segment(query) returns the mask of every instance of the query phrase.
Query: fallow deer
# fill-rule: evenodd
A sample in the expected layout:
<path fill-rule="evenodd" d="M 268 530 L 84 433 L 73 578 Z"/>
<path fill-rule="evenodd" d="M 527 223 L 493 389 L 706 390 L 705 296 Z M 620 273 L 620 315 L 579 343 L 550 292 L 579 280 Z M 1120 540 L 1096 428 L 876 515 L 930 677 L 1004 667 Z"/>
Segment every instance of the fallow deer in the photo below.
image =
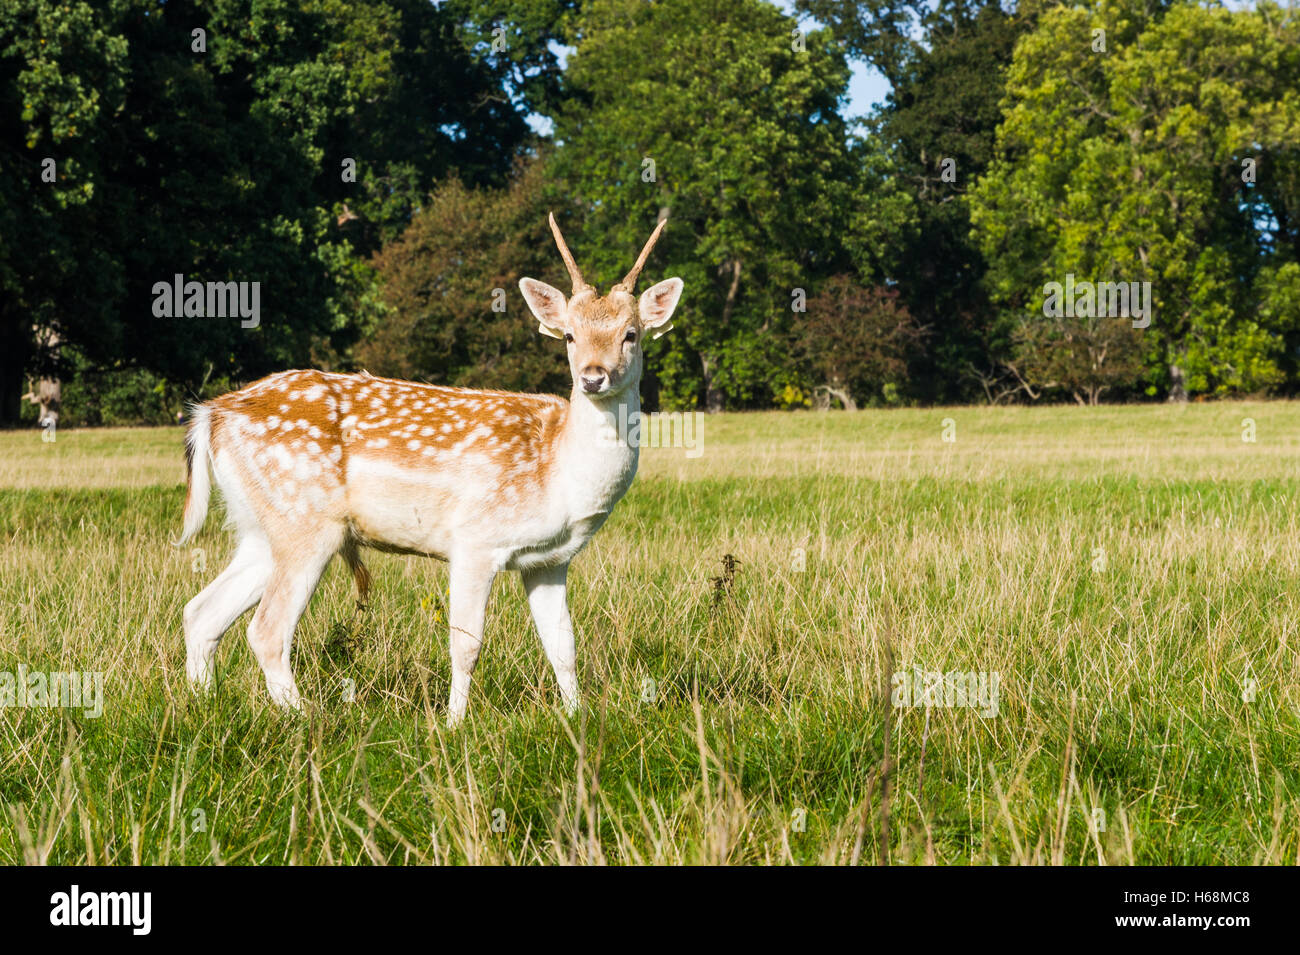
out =
<path fill-rule="evenodd" d="M 569 713 L 579 705 L 574 636 L 567 603 L 568 564 L 599 529 L 628 489 L 638 466 L 639 440 L 626 425 L 639 419 L 643 334 L 665 334 L 683 289 L 679 277 L 660 281 L 635 298 L 635 283 L 667 220 L 660 222 L 624 279 L 603 296 L 584 279 L 552 215 L 548 221 L 573 284 L 570 295 L 535 279 L 521 278 L 520 289 L 543 334 L 566 341 L 573 382 L 571 398 L 446 387 L 353 374 L 300 370 L 281 372 L 193 408 L 186 443 L 188 484 L 181 544 L 193 536 L 204 522 L 214 478 L 239 541 L 232 562 L 184 610 L 188 680 L 202 688 L 211 682 L 213 656 L 224 633 L 256 603 L 247 635 L 275 703 L 300 709 L 301 701 L 289 664 L 293 632 L 331 558 L 341 552 L 364 599 L 370 578 L 359 557 L 360 547 L 439 557 L 449 562 L 451 687 L 446 721 L 453 726 L 463 718 L 483 634 L 489 589 L 499 571 L 520 571 L 536 627 Z"/>
<path fill-rule="evenodd" d="M 43 429 L 51 429 L 56 427 L 61 407 L 61 381 L 56 378 L 41 378 L 38 384 L 23 395 L 21 400 L 26 400 L 38 406 L 38 426 Z"/>

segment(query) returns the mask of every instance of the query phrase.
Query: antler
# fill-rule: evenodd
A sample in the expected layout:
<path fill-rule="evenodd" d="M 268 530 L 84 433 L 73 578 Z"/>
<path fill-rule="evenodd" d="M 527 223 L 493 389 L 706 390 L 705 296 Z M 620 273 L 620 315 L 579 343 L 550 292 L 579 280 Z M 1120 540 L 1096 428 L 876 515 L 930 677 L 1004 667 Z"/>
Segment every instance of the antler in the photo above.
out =
<path fill-rule="evenodd" d="M 572 283 L 572 294 L 575 295 L 581 291 L 592 289 L 591 285 L 585 281 L 563 237 L 552 211 L 549 215 L 549 224 L 562 257 L 569 272 Z"/>
<path fill-rule="evenodd" d="M 666 217 L 660 220 L 656 228 L 643 248 L 633 267 L 622 281 L 614 288 L 623 290 L 630 294 L 634 292 L 636 282 L 647 259 L 668 221 Z"/>

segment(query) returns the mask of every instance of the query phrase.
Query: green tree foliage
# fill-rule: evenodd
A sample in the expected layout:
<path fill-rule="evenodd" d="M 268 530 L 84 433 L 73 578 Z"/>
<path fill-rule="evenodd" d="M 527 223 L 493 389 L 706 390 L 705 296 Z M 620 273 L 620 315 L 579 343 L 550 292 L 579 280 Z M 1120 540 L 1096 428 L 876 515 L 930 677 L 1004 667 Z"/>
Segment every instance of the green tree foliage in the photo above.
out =
<path fill-rule="evenodd" d="M 388 0 L 360 5 L 334 0 L 68 0 L 14 0 L 0 8 L 0 172 L 9 186 L 0 202 L 0 420 L 15 420 L 22 373 L 42 371 L 33 352 L 37 328 L 51 329 L 90 363 L 110 367 L 125 363 L 191 386 L 207 378 L 250 377 L 293 364 L 328 364 L 345 355 L 367 323 L 372 277 L 358 255 L 404 225 L 415 202 L 453 169 L 476 184 L 504 179 L 528 132 L 517 107 L 501 95 L 499 73 L 465 47 L 463 18 L 419 0 Z M 190 280 L 261 282 L 261 325 L 252 330 L 229 318 L 155 318 L 153 286 L 177 274 Z M 58 165 L 56 183 L 41 182 L 41 160 L 49 155 Z M 357 182 L 344 181 L 342 160 L 356 159 Z M 342 202 L 362 221 L 339 225 Z"/>
<path fill-rule="evenodd" d="M 0 6 L 0 413 L 0 423 L 16 421 L 27 376 L 62 374 L 72 421 L 169 420 L 177 397 L 293 365 L 352 367 L 431 380 L 524 389 L 567 389 L 562 356 L 536 340 L 513 283 L 523 273 L 562 280 L 544 217 L 555 210 L 588 276 L 606 288 L 622 277 L 659 217 L 671 219 L 645 277 L 682 276 L 687 287 L 673 334 L 648 344 L 647 405 L 671 408 L 800 406 L 813 389 L 847 403 L 1020 398 L 1029 393 L 1079 399 L 1297 390 L 1300 365 L 1300 23 L 1270 1 L 1240 12 L 1183 0 L 1129 0 L 1068 6 L 1052 0 L 795 0 L 806 26 L 767 0 L 122 0 L 12 0 Z M 1134 333 L 1119 322 L 1039 320 L 1045 284 L 1072 274 L 1085 281 L 1151 281 L 1156 297 L 1152 326 Z M 154 285 L 179 274 L 189 280 L 260 282 L 261 326 L 249 330 L 236 319 L 154 317 Z M 892 84 L 887 102 L 856 128 L 844 117 L 849 55 L 877 67 Z"/>
<path fill-rule="evenodd" d="M 992 161 L 1005 73 L 1016 41 L 1032 18 L 1007 12 L 998 2 L 899 3 L 894 0 L 801 0 L 798 7 L 834 27 L 852 52 L 887 76 L 892 90 L 856 152 L 860 164 L 853 221 L 848 240 L 860 272 L 868 281 L 891 281 L 911 313 L 932 332 L 926 353 L 912 370 L 910 388 L 931 401 L 969 400 L 976 383 L 971 371 L 992 366 L 1007 347 L 1007 328 L 998 322 L 983 289 L 984 258 L 970 235 L 969 190 Z"/>
<path fill-rule="evenodd" d="M 578 44 L 567 71 L 574 98 L 557 119 L 557 168 L 572 186 L 575 200 L 590 213 L 585 228 L 566 230 L 592 249 L 581 265 L 606 286 L 622 277 L 662 210 L 671 219 L 646 275 L 681 275 L 688 288 L 675 320 L 676 331 L 650 348 L 649 367 L 656 376 L 662 403 L 670 407 L 768 405 L 788 361 L 781 339 L 791 320 L 792 295 L 848 264 L 841 243 L 851 191 L 851 168 L 844 124 L 838 112 L 848 78 L 847 65 L 828 31 L 798 37 L 794 20 L 760 0 L 673 0 L 651 5 L 628 0 L 594 0 L 576 21 Z"/>
<path fill-rule="evenodd" d="M 506 37 L 524 64 L 518 68 L 508 54 L 492 53 L 492 13 L 471 2 L 436 6 L 424 0 L 387 0 L 358 4 L 350 0 L 303 0 L 305 8 L 319 12 L 331 59 L 346 66 L 350 97 L 334 118 L 324 140 L 326 156 L 314 185 L 337 204 L 344 203 L 360 219 L 345 232 L 359 254 L 368 255 L 403 230 L 431 187 L 451 175 L 473 186 L 501 184 L 529 134 L 522 111 L 535 105 L 522 100 L 534 77 L 533 63 L 550 55 L 546 43 L 559 28 L 523 3 L 517 15 L 533 34 L 532 44 L 523 43 L 518 26 Z M 339 164 L 345 157 L 357 160 L 356 184 L 343 182 Z M 513 103 L 502 85 L 514 79 L 521 87 L 519 104 Z M 553 71 L 536 81 L 548 92 L 554 84 Z"/>
<path fill-rule="evenodd" d="M 1096 406 L 1108 391 L 1129 386 L 1142 370 L 1140 334 L 1129 318 L 1096 316 L 1072 318 L 1029 315 L 1017 324 L 1012 334 L 1013 352 L 1006 365 L 1029 397 L 1037 399 L 1043 391 L 1058 389 L 1069 395 L 1080 405 Z"/>
<path fill-rule="evenodd" d="M 184 386 L 126 362 L 107 364 L 91 364 L 72 348 L 62 354 L 67 379 L 62 385 L 62 399 L 58 424 L 59 428 L 164 425 L 177 423 L 188 400 L 212 398 L 238 386 L 229 379 L 210 379 L 194 387 Z M 24 421 L 36 424 L 38 410 L 35 405 L 26 404 L 23 409 Z"/>
<path fill-rule="evenodd" d="M 549 116 L 555 114 L 567 100 L 568 90 L 556 45 L 569 37 L 574 18 L 582 6 L 582 0 L 448 0 L 444 8 L 459 25 L 463 44 L 500 77 L 506 95 L 525 111 Z"/>
<path fill-rule="evenodd" d="M 1005 117 L 998 133 L 998 158 L 976 188 L 972 203 L 975 232 L 991 265 L 988 279 L 992 296 L 1007 313 L 1039 306 L 1044 284 L 1072 273 L 1082 279 L 1152 281 L 1155 298 L 1154 319 L 1143 338 L 1149 394 L 1180 389 L 1221 394 L 1276 388 L 1290 370 L 1299 327 L 1292 293 L 1300 241 L 1296 215 L 1300 120 L 1300 24 L 1269 3 L 1244 12 L 1180 2 L 1163 7 L 1134 2 L 1052 8 L 1043 14 L 1036 29 L 1018 44 L 1008 79 Z"/>
<path fill-rule="evenodd" d="M 447 384 L 520 390 L 546 390 L 567 393 L 570 385 L 564 349 L 540 334 L 518 290 L 518 279 L 528 275 L 567 289 L 565 273 L 547 226 L 546 164 L 540 159 L 524 167 L 505 188 L 472 190 L 456 179 L 440 185 L 400 238 L 386 246 L 375 260 L 388 313 L 373 334 L 357 350 L 358 361 L 372 373 Z M 579 255 L 584 246 L 574 242 Z"/>
<path fill-rule="evenodd" d="M 98 232 L 95 210 L 104 203 L 103 192 L 95 189 L 105 179 L 106 158 L 100 148 L 125 100 L 128 45 L 125 38 L 108 30 L 88 3 L 17 0 L 0 6 L 0 182 L 5 183 L 0 195 L 0 422 L 17 422 L 24 373 L 51 374 L 50 356 L 37 354 L 36 327 L 93 329 L 120 324 L 112 304 L 122 296 L 118 256 L 106 248 Z M 54 182 L 44 181 L 48 169 L 53 171 Z"/>

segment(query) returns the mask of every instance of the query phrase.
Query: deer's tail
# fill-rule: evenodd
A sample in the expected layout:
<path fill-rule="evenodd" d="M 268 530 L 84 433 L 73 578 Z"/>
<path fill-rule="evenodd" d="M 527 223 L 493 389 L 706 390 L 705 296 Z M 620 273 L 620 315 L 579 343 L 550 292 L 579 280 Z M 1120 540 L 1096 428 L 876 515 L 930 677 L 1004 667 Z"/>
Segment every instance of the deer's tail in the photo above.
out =
<path fill-rule="evenodd" d="M 186 543 L 202 526 L 207 514 L 211 489 L 211 451 L 210 447 L 211 429 L 211 408 L 201 404 L 194 404 L 190 409 L 191 418 L 186 436 L 187 492 L 184 508 L 182 533 L 176 546 Z"/>

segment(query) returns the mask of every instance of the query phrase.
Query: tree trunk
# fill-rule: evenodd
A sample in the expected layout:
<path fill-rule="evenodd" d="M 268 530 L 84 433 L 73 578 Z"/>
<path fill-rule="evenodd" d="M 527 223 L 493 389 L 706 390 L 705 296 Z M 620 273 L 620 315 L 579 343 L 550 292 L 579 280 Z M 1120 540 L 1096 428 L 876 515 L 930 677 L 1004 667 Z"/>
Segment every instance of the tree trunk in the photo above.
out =
<path fill-rule="evenodd" d="M 705 390 L 705 407 L 707 412 L 711 414 L 719 413 L 724 409 L 725 401 L 725 396 L 715 383 L 715 377 L 716 363 L 709 356 L 701 355 L 702 368 Z"/>
<path fill-rule="evenodd" d="M 1171 364 L 1169 368 L 1171 381 L 1171 385 L 1168 400 L 1171 402 L 1186 403 L 1188 399 L 1185 384 L 1185 374 L 1180 366 Z"/>
<path fill-rule="evenodd" d="M 716 362 L 712 357 L 701 354 L 701 359 L 705 390 L 705 403 L 706 411 L 711 414 L 718 413 L 724 410 L 725 402 L 725 394 L 715 385 Z M 726 296 L 720 326 L 725 329 L 729 324 L 737 298 L 742 266 L 741 260 L 733 259 L 723 263 L 719 271 L 719 275 L 725 275 L 730 271 L 731 279 Z"/>
<path fill-rule="evenodd" d="M 723 328 L 727 327 L 733 311 L 738 292 L 742 266 L 741 260 L 735 259 L 730 262 L 732 275 L 731 282 L 725 300 L 721 323 Z M 726 268 L 724 264 L 724 274 Z"/>
<path fill-rule="evenodd" d="M 838 399 L 842 404 L 846 411 L 854 411 L 858 410 L 856 403 L 848 389 L 843 387 L 836 387 L 828 385 L 823 387 L 829 396 Z"/>

